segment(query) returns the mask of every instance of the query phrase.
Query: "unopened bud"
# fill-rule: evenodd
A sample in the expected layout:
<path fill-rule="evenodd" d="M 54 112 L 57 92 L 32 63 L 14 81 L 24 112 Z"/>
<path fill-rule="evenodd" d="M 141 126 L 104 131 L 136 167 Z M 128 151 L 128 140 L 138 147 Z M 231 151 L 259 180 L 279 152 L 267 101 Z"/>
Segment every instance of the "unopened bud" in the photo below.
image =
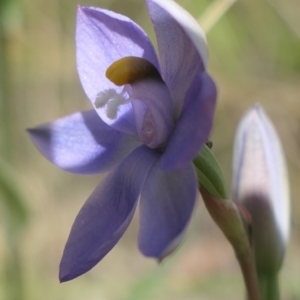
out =
<path fill-rule="evenodd" d="M 289 205 L 289 189 L 285 161 L 281 144 L 278 136 L 273 125 L 260 106 L 256 104 L 245 114 L 240 123 L 236 135 L 234 153 L 232 193 L 233 200 L 245 207 L 251 215 L 252 219 L 252 230 L 256 261 L 258 272 L 267 273 L 277 272 L 281 266 L 289 235 L 290 210 Z"/>

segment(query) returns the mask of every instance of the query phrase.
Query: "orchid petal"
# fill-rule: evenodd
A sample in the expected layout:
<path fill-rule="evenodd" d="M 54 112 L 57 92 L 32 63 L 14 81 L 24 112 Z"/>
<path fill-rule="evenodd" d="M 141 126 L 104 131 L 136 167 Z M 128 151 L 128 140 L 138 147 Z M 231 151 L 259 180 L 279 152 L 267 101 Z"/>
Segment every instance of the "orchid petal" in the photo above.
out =
<path fill-rule="evenodd" d="M 121 88 L 116 86 L 106 78 L 105 73 L 108 67 L 115 61 L 127 56 L 133 56 L 145 58 L 152 63 L 155 67 L 159 68 L 154 48 L 146 34 L 138 25 L 128 18 L 110 11 L 102 9 L 89 7 L 79 7 L 77 17 L 76 43 L 77 51 L 77 64 L 79 76 L 84 89 L 93 106 L 99 93 L 114 88 L 117 92 L 121 92 Z M 128 133 L 134 133 L 134 120 L 130 104 L 123 105 L 119 108 L 117 118 L 113 119 L 108 118 L 104 109 L 97 109 L 97 112 L 106 123 L 123 132 Z"/>
<path fill-rule="evenodd" d="M 90 174 L 107 171 L 111 167 L 125 158 L 134 149 L 141 144 L 136 138 L 117 131 L 106 124 L 101 120 L 94 110 L 69 115 L 51 123 L 44 124 L 32 129 L 28 130 L 33 141 L 41 153 L 54 164 L 60 168 L 75 173 L 86 174 Z"/>
<path fill-rule="evenodd" d="M 207 63 L 207 48 L 205 35 L 196 20 L 185 10 L 172 0 L 147 0 L 150 16 L 152 20 L 157 39 L 162 76 L 170 90 L 175 106 L 175 115 L 178 116 L 182 108 L 183 100 L 188 89 L 197 73 L 205 70 Z"/>
<path fill-rule="evenodd" d="M 255 249 L 255 254 L 259 268 L 269 269 L 272 268 L 278 269 L 280 267 L 287 242 L 289 234 L 290 209 L 289 204 L 289 192 L 287 174 L 282 147 L 278 136 L 271 122 L 259 105 L 254 105 L 246 114 L 243 118 L 238 128 L 236 136 L 234 153 L 233 174 L 233 196 L 234 200 L 244 205 L 249 211 L 252 217 L 252 227 Z"/>
<path fill-rule="evenodd" d="M 133 99 L 132 103 L 134 111 L 137 130 L 141 141 L 151 148 L 156 148 L 162 145 L 167 140 L 172 128 L 172 100 L 168 89 L 162 80 L 148 80 L 139 81 L 131 85 L 132 89 L 131 99 Z"/>
<path fill-rule="evenodd" d="M 207 73 L 203 72 L 197 76 L 187 94 L 185 102 L 185 106 L 179 119 L 169 139 L 167 146 L 161 159 L 161 167 L 165 170 L 172 170 L 181 168 L 194 159 L 201 148 L 208 139 L 212 126 L 216 101 L 216 87 L 213 81 Z"/>
<path fill-rule="evenodd" d="M 112 249 L 119 240 L 127 228 L 133 216 L 138 198 L 149 170 L 157 158 L 155 154 L 145 146 L 141 146 L 132 153 L 119 165 L 114 168 L 95 190 L 83 206 L 73 224 L 70 235 L 66 244 L 60 266 L 60 280 L 64 282 L 75 278 L 90 270 Z"/>
<path fill-rule="evenodd" d="M 163 172 L 160 168 L 157 162 L 151 169 L 146 181 L 141 195 L 140 206 L 140 220 L 139 243 L 139 247 L 142 253 L 147 256 L 156 258 L 160 260 L 162 259 L 176 248 L 182 239 L 184 233 L 191 218 L 192 213 L 195 206 L 197 195 L 197 181 L 194 168 L 191 163 L 187 166 L 179 170 L 171 172 Z"/>

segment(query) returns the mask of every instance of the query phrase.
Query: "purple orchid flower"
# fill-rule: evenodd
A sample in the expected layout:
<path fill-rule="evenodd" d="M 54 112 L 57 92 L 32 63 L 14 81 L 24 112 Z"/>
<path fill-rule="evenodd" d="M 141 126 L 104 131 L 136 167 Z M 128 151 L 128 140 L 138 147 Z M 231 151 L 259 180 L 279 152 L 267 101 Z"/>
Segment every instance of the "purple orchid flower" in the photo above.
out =
<path fill-rule="evenodd" d="M 191 217 L 197 199 L 197 180 L 192 161 L 208 138 L 212 125 L 216 101 L 216 86 L 206 71 L 207 53 L 205 36 L 198 24 L 190 15 L 172 0 L 146 0 L 157 38 L 159 57 L 159 61 L 153 46 L 145 32 L 136 24 L 126 17 L 104 9 L 85 7 L 78 7 L 76 40 L 78 71 L 82 85 L 94 108 L 90 111 L 80 112 L 29 130 L 32 139 L 43 155 L 58 167 L 74 173 L 91 174 L 109 171 L 108 175 L 98 186 L 85 203 L 77 216 L 65 247 L 60 267 L 60 281 L 67 281 L 79 276 L 94 267 L 117 243 L 127 228 L 133 216 L 139 197 L 140 223 L 138 242 L 140 251 L 145 255 L 160 260 L 175 249 L 181 240 Z"/>

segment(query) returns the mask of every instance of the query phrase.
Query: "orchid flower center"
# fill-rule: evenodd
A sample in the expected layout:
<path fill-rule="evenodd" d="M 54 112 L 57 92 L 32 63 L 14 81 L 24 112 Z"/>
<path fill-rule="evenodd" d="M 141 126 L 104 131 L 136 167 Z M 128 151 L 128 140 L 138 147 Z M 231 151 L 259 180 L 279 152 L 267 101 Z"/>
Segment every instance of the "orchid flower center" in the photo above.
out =
<path fill-rule="evenodd" d="M 127 104 L 132 100 L 130 97 L 130 90 L 131 92 L 130 84 L 148 78 L 160 78 L 160 75 L 155 66 L 148 61 L 142 58 L 136 57 L 126 57 L 116 61 L 111 65 L 108 68 L 106 72 L 106 77 L 116 85 L 119 86 L 124 86 L 123 90 L 118 93 L 115 89 L 111 88 L 107 90 L 102 91 L 97 94 L 94 104 L 96 108 L 106 107 L 106 114 L 108 118 L 112 119 L 116 118 L 118 109 L 120 105 Z M 147 111 L 147 117 L 145 114 L 145 119 L 144 123 L 143 128 L 147 128 L 145 133 L 148 137 L 150 131 L 154 131 L 153 123 L 151 120 L 151 115 L 150 111 Z"/>
<path fill-rule="evenodd" d="M 170 132 L 172 117 L 168 118 L 168 114 L 172 109 L 169 91 L 156 67 L 148 61 L 139 57 L 126 57 L 114 62 L 106 71 L 106 77 L 117 86 L 122 87 L 122 89 L 112 88 L 102 91 L 97 95 L 94 104 L 96 108 L 104 110 L 107 118 L 114 120 L 121 116 L 123 111 L 127 111 L 127 108 L 121 109 L 119 106 L 131 104 L 137 132 L 140 139 L 144 144 L 151 148 L 155 148 L 163 144 Z M 165 99 L 159 103 L 158 99 Z"/>

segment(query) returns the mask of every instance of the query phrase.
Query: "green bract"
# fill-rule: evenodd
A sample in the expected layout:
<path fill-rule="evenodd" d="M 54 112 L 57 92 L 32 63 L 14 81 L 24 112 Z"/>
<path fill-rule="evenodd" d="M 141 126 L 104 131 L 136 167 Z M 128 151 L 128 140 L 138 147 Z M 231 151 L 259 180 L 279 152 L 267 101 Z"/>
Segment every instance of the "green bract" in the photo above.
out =
<path fill-rule="evenodd" d="M 203 188 L 213 196 L 219 199 L 228 199 L 227 192 L 224 177 L 220 167 L 215 157 L 209 147 L 205 145 L 194 160 L 194 164 L 196 172 L 198 177 L 198 181 L 202 188 Z"/>

